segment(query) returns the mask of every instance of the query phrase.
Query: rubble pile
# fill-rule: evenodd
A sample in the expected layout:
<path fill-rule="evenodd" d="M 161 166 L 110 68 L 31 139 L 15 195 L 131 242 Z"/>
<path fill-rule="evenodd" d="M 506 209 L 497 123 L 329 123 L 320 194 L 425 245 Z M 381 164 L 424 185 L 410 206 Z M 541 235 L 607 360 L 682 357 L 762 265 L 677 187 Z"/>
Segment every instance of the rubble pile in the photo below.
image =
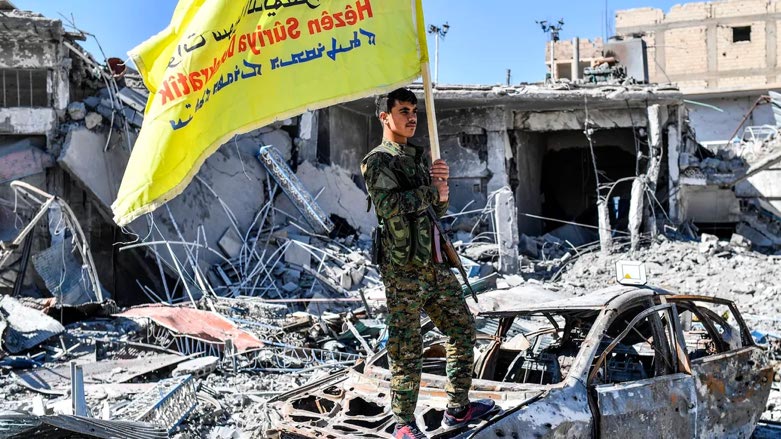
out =
<path fill-rule="evenodd" d="M 703 234 L 699 241 L 676 241 L 668 239 L 661 235 L 648 246 L 640 249 L 637 254 L 615 253 L 606 258 L 597 253 L 582 253 L 561 277 L 560 286 L 579 295 L 616 283 L 614 263 L 627 258 L 645 262 L 649 283 L 675 292 L 719 296 L 736 302 L 747 319 L 752 319 L 751 325 L 765 330 L 781 331 L 781 322 L 774 321 L 772 317 L 781 311 L 775 299 L 781 291 L 778 281 L 781 277 L 781 257 L 764 255 L 750 250 L 749 244 L 738 235 L 734 235 L 731 241 L 720 240 L 716 236 Z"/>
<path fill-rule="evenodd" d="M 387 338 L 384 323 L 384 293 L 377 267 L 369 262 L 370 240 L 362 224 L 333 215 L 327 217 L 275 149 L 268 164 L 262 160 L 273 180 L 269 179 L 269 200 L 258 212 L 248 230 L 230 227 L 218 243 L 224 255 L 213 265 L 199 264 L 196 254 L 184 252 L 181 258 L 158 250 L 155 257 L 171 257 L 170 271 L 179 276 L 168 292 L 138 284 L 152 303 L 121 309 L 111 302 L 106 288 L 75 279 L 82 271 L 66 265 L 63 272 L 72 283 L 53 278 L 45 283 L 51 297 L 4 297 L 0 305 L 13 310 L 0 314 L 0 387 L 3 396 L 0 409 L 14 411 L 14 419 L 0 417 L 0 430 L 7 428 L 24 435 L 20 426 L 68 423 L 69 429 L 98 428 L 73 421 L 74 415 L 107 422 L 99 428 L 122 429 L 127 421 L 178 437 L 257 437 L 260 433 L 264 401 L 331 372 L 348 367 L 383 348 Z M 471 242 L 471 234 L 459 232 L 457 244 L 475 290 L 509 288 L 525 282 L 519 275 L 496 279 L 497 244 L 485 241 Z M 72 246 L 78 223 L 68 220 L 65 242 Z M 81 265 L 88 271 L 95 268 L 85 247 Z M 62 210 L 70 209 L 62 200 L 41 192 Z M 54 256 L 41 269 L 43 280 L 54 265 Z M 56 256 L 76 252 L 61 245 L 52 253 Z M 147 246 L 147 242 L 134 242 L 119 248 Z M 304 166 L 305 175 L 312 175 L 314 168 Z M 34 188 L 24 188 L 22 194 L 35 193 Z M 349 190 L 361 192 L 351 181 Z"/>

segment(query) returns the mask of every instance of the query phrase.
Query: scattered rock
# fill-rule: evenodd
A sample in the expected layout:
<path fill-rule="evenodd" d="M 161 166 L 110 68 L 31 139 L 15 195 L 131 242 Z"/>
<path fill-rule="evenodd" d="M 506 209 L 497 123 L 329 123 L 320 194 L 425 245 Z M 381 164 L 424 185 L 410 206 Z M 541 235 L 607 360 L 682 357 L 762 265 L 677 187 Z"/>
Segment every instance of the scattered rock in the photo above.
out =
<path fill-rule="evenodd" d="M 89 112 L 85 118 L 85 124 L 86 128 L 91 130 L 95 128 L 103 122 L 103 118 L 100 114 L 93 112 Z"/>
<path fill-rule="evenodd" d="M 84 119 L 86 115 L 86 108 L 84 102 L 73 102 L 67 106 L 67 111 L 70 118 L 75 121 L 79 121 Z"/>

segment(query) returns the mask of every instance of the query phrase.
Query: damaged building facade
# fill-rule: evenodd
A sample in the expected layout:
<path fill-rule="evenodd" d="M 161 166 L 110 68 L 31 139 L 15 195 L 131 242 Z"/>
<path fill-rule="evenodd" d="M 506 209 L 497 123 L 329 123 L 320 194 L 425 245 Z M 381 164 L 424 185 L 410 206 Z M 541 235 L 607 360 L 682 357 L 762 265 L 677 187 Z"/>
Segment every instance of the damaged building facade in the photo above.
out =
<path fill-rule="evenodd" d="M 12 429 L 152 437 L 261 437 L 285 425 L 299 432 L 362 432 L 379 436 L 391 426 L 383 387 L 366 386 L 364 373 L 383 375 L 385 296 L 379 273 L 369 258 L 370 234 L 377 218 L 368 206 L 359 167 L 361 158 L 382 140 L 373 97 L 302 114 L 232 138 L 207 160 L 181 195 L 121 230 L 113 223 L 110 211 L 142 120 L 148 93 L 138 74 L 114 58 L 98 61 L 78 45 L 88 35 L 65 30 L 63 22 L 16 9 L 8 0 L 0 0 L 0 173 L 0 269 L 0 409 L 16 412 L 0 415 L 0 437 Z M 495 86 L 441 85 L 434 89 L 442 156 L 450 165 L 451 208 L 445 220 L 481 304 L 471 310 L 479 318 L 478 395 L 503 399 L 507 415 L 527 393 L 501 394 L 531 384 L 562 390 L 548 375 L 562 365 L 586 377 L 592 370 L 591 353 L 605 348 L 596 332 L 585 338 L 596 318 L 607 336 L 634 340 L 617 348 L 624 354 L 650 338 L 676 366 L 664 372 L 648 346 L 629 363 L 601 354 L 604 370 L 632 378 L 602 384 L 619 386 L 638 379 L 683 380 L 694 391 L 692 371 L 730 351 L 760 355 L 756 344 L 770 345 L 768 332 L 749 333 L 748 327 L 777 328 L 759 313 L 764 302 L 780 303 L 781 293 L 773 283 L 781 269 L 773 236 L 772 198 L 765 189 L 744 198 L 738 188 L 771 174 L 778 160 L 775 138 L 740 143 L 740 151 L 702 145 L 685 88 L 646 81 L 631 80 L 632 63 L 612 62 L 628 73 L 620 80 L 597 68 L 605 56 L 601 41 L 581 41 L 575 54 L 560 46 L 556 53 L 577 64 L 556 63 L 554 80 L 541 85 Z M 757 283 L 724 292 L 730 301 L 711 301 L 731 310 L 736 321 L 715 312 L 696 322 L 681 316 L 682 333 L 677 335 L 675 306 L 687 304 L 652 288 L 576 298 L 613 282 L 608 268 L 629 249 L 648 252 L 649 267 L 664 284 L 698 283 L 692 267 L 708 265 L 700 287 L 727 286 L 736 273 L 753 268 Z M 738 433 L 754 428 L 765 401 L 770 373 L 762 360 L 719 371 L 750 376 L 745 388 L 724 377 L 730 387 L 754 392 L 749 409 L 717 425 Z M 584 380 L 571 375 L 580 423 L 571 432 L 593 432 L 600 415 L 590 415 Z M 437 430 L 443 379 L 431 380 L 422 416 L 431 433 Z M 708 412 L 675 411 L 681 424 L 704 431 L 718 412 L 707 400 Z M 696 233 L 694 225 L 723 224 L 747 239 L 728 242 Z M 632 301 L 632 313 L 620 313 L 644 335 L 636 340 L 625 321 L 613 321 L 618 297 Z M 350 376 L 368 396 L 334 389 L 332 381 Z M 410 85 L 420 100 L 419 127 L 426 126 L 427 111 L 420 84 Z M 691 269 L 665 270 L 658 258 L 667 254 Z M 429 349 L 431 365 L 441 370 L 442 340 Z M 529 340 L 512 322 L 533 316 Z M 325 419 L 351 425 L 354 430 L 326 430 Z M 503 416 L 502 433 L 515 434 L 512 416 Z M 419 129 L 412 142 L 427 146 L 427 130 Z M 566 365 L 546 348 L 574 361 Z M 739 316 L 750 295 L 745 321 Z M 550 425 L 528 422 L 542 432 Z M 482 434 L 495 434 L 490 423 Z"/>
<path fill-rule="evenodd" d="M 778 95 L 773 94 L 781 85 L 776 28 L 781 18 L 778 2 L 763 0 L 728 0 L 713 2 L 697 2 L 673 6 L 668 12 L 653 8 L 642 8 L 615 12 L 615 35 L 609 41 L 580 39 L 555 43 L 554 76 L 564 81 L 598 82 L 610 78 L 642 83 L 675 83 L 686 101 L 684 117 L 692 130 L 684 133 L 684 148 L 678 156 L 678 169 L 673 172 L 681 203 L 677 218 L 681 221 L 689 220 L 715 233 L 727 234 L 736 229 L 759 247 L 771 249 L 778 245 L 779 220 L 781 213 L 781 175 L 776 164 L 778 157 L 777 134 L 781 121 L 775 117 L 773 108 L 779 105 Z"/>
<path fill-rule="evenodd" d="M 573 86 L 569 89 L 530 85 L 514 87 L 445 86 L 435 89 L 442 156 L 451 166 L 451 210 L 455 212 L 482 209 L 490 197 L 502 188 L 509 188 L 514 199 L 517 222 L 512 231 L 520 235 L 539 236 L 549 233 L 562 242 L 568 240 L 578 246 L 592 241 L 596 233 L 584 233 L 582 228 L 566 227 L 566 221 L 588 224 L 595 230 L 598 226 L 596 204 L 599 197 L 611 196 L 612 223 L 617 229 L 627 230 L 632 177 L 646 173 L 653 159 L 641 144 L 647 144 L 650 132 L 654 131 L 657 151 L 683 152 L 682 133 L 686 131 L 683 118 L 681 94 L 673 87 L 635 86 Z M 320 134 L 317 155 L 348 169 L 357 169 L 359 161 L 382 137 L 374 116 L 373 100 L 365 99 L 323 110 L 320 119 Z M 661 188 L 674 187 L 677 161 L 672 167 L 657 160 L 655 183 Z M 419 130 L 412 143 L 428 144 L 427 132 Z M 662 200 L 665 206 L 672 202 L 673 210 L 677 210 L 678 198 L 674 195 Z M 418 123 L 425 124 L 425 104 Z M 597 175 L 591 158 L 596 158 Z M 649 121 L 649 107 L 655 110 Z"/>
<path fill-rule="evenodd" d="M 373 212 L 354 208 L 367 204 L 358 162 L 382 138 L 371 97 L 309 113 L 235 137 L 209 158 L 184 193 L 153 213 L 138 219 L 122 232 L 112 224 L 109 214 L 138 128 L 148 93 L 132 70 L 104 68 L 76 44 L 82 34 L 64 32 L 61 22 L 8 8 L 3 18 L 23 29 L 45 29 L 29 25 L 31 19 L 47 23 L 56 38 L 26 38 L 18 43 L 16 33 L 8 30 L 7 66 L 28 67 L 32 60 L 16 61 L 22 43 L 52 56 L 40 63 L 47 76 L 48 105 L 16 102 L 1 109 L 17 118 L 29 111 L 45 112 L 51 122 L 37 128 L 42 144 L 28 147 L 48 169 L 24 180 L 70 202 L 85 227 L 104 287 L 111 285 L 119 302 L 129 304 L 152 299 L 149 289 L 162 298 L 194 301 L 212 283 L 225 294 L 244 294 L 262 287 L 242 281 L 239 290 L 226 267 L 214 268 L 228 261 L 242 260 L 241 273 L 260 273 L 249 266 L 283 251 L 273 245 L 256 260 L 242 255 L 252 229 L 283 227 L 292 217 L 306 226 L 307 222 L 259 158 L 259 146 L 271 144 L 306 190 L 312 194 L 330 222 L 366 239 L 376 222 Z M 655 218 L 675 224 L 693 218 L 691 205 L 700 202 L 701 187 L 691 191 L 681 186 L 682 171 L 697 154 L 682 93 L 672 85 L 568 83 L 555 85 L 485 86 L 442 86 L 435 89 L 443 157 L 451 166 L 451 210 L 455 231 L 486 233 L 498 257 L 496 271 L 515 274 L 525 264 L 524 257 L 549 259 L 564 257 L 571 249 L 600 239 L 598 229 L 611 230 L 601 240 L 662 228 Z M 24 124 L 17 126 L 10 117 L 4 127 L 10 139 L 34 135 Z M 308 246 L 306 233 L 322 232 L 316 229 L 286 231 L 292 240 Z M 428 144 L 426 130 L 419 130 L 413 142 Z M 421 125 L 426 121 L 421 89 L 413 87 L 421 98 Z M 587 57 L 597 57 L 597 47 L 580 52 Z M 285 259 L 295 260 L 295 250 L 284 250 Z M 314 262 L 302 256 L 298 265 L 309 266 Z M 482 229 L 474 229 L 476 218 L 483 218 Z M 123 248 L 112 245 L 119 240 L 131 244 Z M 296 272 L 285 283 L 300 281 Z M 35 248 L 40 251 L 50 245 L 44 241 Z M 26 176 L 10 174 L 6 181 Z M 136 274 L 134 278 L 121 278 L 127 272 Z M 178 281 L 186 273 L 187 281 Z"/>

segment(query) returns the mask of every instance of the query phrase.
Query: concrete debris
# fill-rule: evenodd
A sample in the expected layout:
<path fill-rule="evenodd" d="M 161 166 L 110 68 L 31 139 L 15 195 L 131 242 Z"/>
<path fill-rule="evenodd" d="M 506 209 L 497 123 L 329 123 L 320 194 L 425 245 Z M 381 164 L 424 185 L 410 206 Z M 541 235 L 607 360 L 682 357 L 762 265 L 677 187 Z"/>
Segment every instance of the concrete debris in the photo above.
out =
<path fill-rule="evenodd" d="M 10 296 L 0 296 L 0 349 L 15 354 L 35 347 L 46 340 L 62 333 L 66 330 L 59 322 L 39 311 L 26 307 Z"/>
<path fill-rule="evenodd" d="M 177 377 L 177 376 L 190 375 L 196 378 L 201 378 L 216 371 L 218 366 L 219 357 L 208 356 L 206 357 L 202 357 L 180 363 L 172 372 L 172 376 Z"/>
<path fill-rule="evenodd" d="M 325 210 L 346 220 L 350 225 L 361 233 L 370 234 L 372 229 L 377 223 L 376 216 L 373 211 L 367 211 L 367 194 L 356 185 L 347 171 L 338 166 L 319 167 L 305 161 L 299 167 L 296 174 L 303 184 L 311 193 L 316 194 L 322 190 L 323 194 L 317 199 L 317 203 Z"/>
<path fill-rule="evenodd" d="M 93 112 L 89 112 L 85 118 L 85 125 L 88 130 L 92 130 L 99 126 L 103 122 L 103 118 L 100 114 Z"/>
<path fill-rule="evenodd" d="M 72 120 L 77 121 L 83 120 L 86 115 L 86 108 L 84 102 L 73 102 L 67 106 L 67 110 L 68 114 Z"/>

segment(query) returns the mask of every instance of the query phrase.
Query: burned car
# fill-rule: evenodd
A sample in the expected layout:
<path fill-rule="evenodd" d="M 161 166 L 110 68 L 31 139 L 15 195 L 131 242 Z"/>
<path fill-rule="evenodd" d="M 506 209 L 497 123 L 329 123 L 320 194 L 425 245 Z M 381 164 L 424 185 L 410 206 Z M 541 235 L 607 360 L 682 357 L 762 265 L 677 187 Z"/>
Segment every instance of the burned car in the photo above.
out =
<path fill-rule="evenodd" d="M 646 437 L 750 437 L 763 410 L 772 386 L 773 371 L 762 349 L 756 345 L 734 302 L 706 296 L 678 295 L 657 288 L 617 286 L 572 299 L 538 287 L 527 286 L 507 291 L 495 291 L 481 295 L 479 304 L 470 303 L 478 325 L 474 378 L 470 398 L 492 398 L 501 409 L 496 415 L 464 430 L 446 431 L 439 426 L 446 406 L 445 339 L 429 331 L 426 337 L 420 398 L 416 413 L 418 425 L 431 437 L 519 438 Z M 274 398 L 268 404 L 269 435 L 280 437 L 388 437 L 394 426 L 389 407 L 389 373 L 387 352 L 381 351 L 358 365 Z M 425 334 L 432 325 L 422 325 Z"/>

